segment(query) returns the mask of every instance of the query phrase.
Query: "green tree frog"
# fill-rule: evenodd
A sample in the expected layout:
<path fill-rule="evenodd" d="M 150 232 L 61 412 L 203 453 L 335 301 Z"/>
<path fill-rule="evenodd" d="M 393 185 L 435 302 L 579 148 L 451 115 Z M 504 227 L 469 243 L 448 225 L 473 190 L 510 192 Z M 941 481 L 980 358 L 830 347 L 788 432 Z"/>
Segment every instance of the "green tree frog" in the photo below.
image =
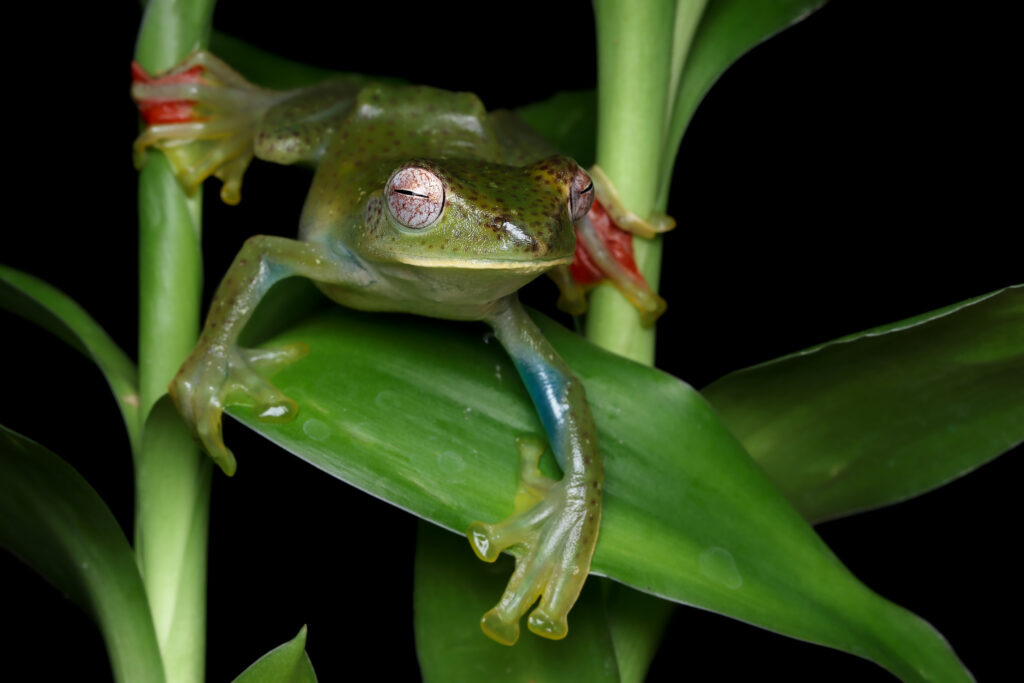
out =
<path fill-rule="evenodd" d="M 530 631 L 554 640 L 567 635 L 567 615 L 583 587 L 598 536 L 602 506 L 603 464 L 584 388 L 521 307 L 515 291 L 544 272 L 571 263 L 575 246 L 574 223 L 589 211 L 595 194 L 591 178 L 572 160 L 562 156 L 542 156 L 525 131 L 501 113 L 488 114 L 476 96 L 424 87 L 387 85 L 343 80 L 287 92 L 258 89 L 214 56 L 201 51 L 161 78 L 150 78 L 137 68 L 133 95 L 149 124 L 135 145 L 140 154 L 150 145 L 165 150 L 186 190 L 193 191 L 211 174 L 223 179 L 222 197 L 231 204 L 239 200 L 242 175 L 253 156 L 280 164 L 315 163 L 316 173 L 301 217 L 298 240 L 258 235 L 247 240 L 218 288 L 198 343 L 169 387 L 177 407 L 213 459 L 230 475 L 236 461 L 222 441 L 221 418 L 225 403 L 248 403 L 266 420 L 290 420 L 299 408 L 257 371 L 296 361 L 304 352 L 300 345 L 268 351 L 238 348 L 237 339 L 263 295 L 279 280 L 293 276 L 309 277 L 332 301 L 361 310 L 406 312 L 438 318 L 485 321 L 511 357 L 533 401 L 564 477 L 556 482 L 541 475 L 535 466 L 542 450 L 521 439 L 521 485 L 532 501 L 501 523 L 473 523 L 467 534 L 478 557 L 490 562 L 511 545 L 523 549 L 505 593 L 480 622 L 485 634 L 509 646 L 518 639 L 520 618 L 540 598 L 528 619 Z"/>

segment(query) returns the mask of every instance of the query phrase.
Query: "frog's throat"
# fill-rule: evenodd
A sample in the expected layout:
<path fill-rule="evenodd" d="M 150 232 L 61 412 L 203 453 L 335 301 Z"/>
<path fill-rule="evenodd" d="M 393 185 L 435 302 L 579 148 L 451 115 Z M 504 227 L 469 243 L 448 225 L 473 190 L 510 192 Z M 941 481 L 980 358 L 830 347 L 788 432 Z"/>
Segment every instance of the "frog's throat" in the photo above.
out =
<path fill-rule="evenodd" d="M 560 265 L 570 265 L 574 259 L 572 255 L 555 259 L 538 259 L 521 261 L 511 260 L 489 259 L 443 258 L 415 256 L 409 255 L 393 257 L 395 261 L 403 264 L 427 268 L 440 268 L 490 270 L 514 270 L 520 272 L 541 272 Z"/>

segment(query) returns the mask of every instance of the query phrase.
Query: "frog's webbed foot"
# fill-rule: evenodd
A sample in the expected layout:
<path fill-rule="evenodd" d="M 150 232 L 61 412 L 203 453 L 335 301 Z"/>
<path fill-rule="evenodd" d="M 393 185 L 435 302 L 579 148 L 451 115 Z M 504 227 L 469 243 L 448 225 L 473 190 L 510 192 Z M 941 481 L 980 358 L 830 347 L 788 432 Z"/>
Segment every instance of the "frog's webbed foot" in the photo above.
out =
<path fill-rule="evenodd" d="M 293 419 L 297 411 L 295 402 L 283 394 L 256 370 L 270 373 L 306 355 L 309 346 L 299 343 L 271 350 L 243 349 L 223 344 L 201 342 L 186 361 L 170 384 L 169 391 L 179 411 L 211 457 L 230 477 L 236 469 L 235 457 L 222 441 L 222 413 L 226 405 L 251 405 L 260 419 L 273 422 L 285 422 Z"/>
<path fill-rule="evenodd" d="M 135 62 L 132 66 L 133 78 L 132 95 L 148 125 L 134 143 L 136 165 L 141 167 L 147 146 L 163 150 L 187 194 L 193 194 L 207 177 L 214 175 L 222 180 L 221 199 L 230 205 L 239 203 L 242 177 L 253 156 L 254 137 L 264 113 L 280 98 L 281 94 L 254 86 L 212 54 L 200 51 L 192 54 L 180 65 L 157 77 L 151 77 Z"/>
<path fill-rule="evenodd" d="M 543 476 L 537 468 L 537 461 L 545 446 L 536 440 L 518 439 L 521 461 L 520 484 L 516 499 L 516 513 L 498 524 L 473 523 L 467 533 L 477 557 L 488 562 L 494 562 L 501 552 L 517 545 L 523 551 L 517 556 L 515 570 L 499 603 L 482 617 L 481 627 L 485 634 L 499 643 L 513 645 L 519 637 L 519 620 L 540 596 L 540 604 L 528 617 L 528 628 L 536 634 L 551 639 L 562 639 L 568 632 L 567 615 L 582 590 L 596 542 L 600 519 L 600 486 L 581 476 L 567 476 L 558 482 Z"/>

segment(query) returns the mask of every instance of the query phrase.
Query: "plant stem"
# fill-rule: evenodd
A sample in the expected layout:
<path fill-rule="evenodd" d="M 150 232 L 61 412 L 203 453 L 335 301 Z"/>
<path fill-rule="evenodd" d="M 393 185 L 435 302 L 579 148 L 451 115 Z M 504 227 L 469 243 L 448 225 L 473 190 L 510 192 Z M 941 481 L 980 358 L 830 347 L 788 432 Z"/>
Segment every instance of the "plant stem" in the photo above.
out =
<path fill-rule="evenodd" d="M 595 4 L 598 44 L 598 119 L 597 162 L 613 182 L 624 204 L 637 215 L 646 216 L 652 211 L 658 186 L 669 93 L 676 5 L 670 0 L 634 4 L 613 0 L 597 0 Z M 639 312 L 610 285 L 604 283 L 592 293 L 587 321 L 587 338 L 600 346 L 642 363 L 654 364 L 654 329 L 641 327 Z M 660 272 L 661 240 L 633 239 L 637 265 L 651 287 L 656 290 Z"/>
<path fill-rule="evenodd" d="M 637 5 L 619 0 L 595 0 L 599 70 L 597 162 L 614 183 L 623 203 L 637 215 L 648 216 L 652 210 L 665 211 L 667 198 L 658 196 L 659 189 L 670 182 L 661 172 L 665 154 L 674 157 L 674 151 L 666 148 L 680 77 L 707 0 L 661 0 Z M 642 680 L 674 606 L 669 603 L 619 586 L 606 586 L 611 632 L 623 680 Z M 646 365 L 654 365 L 655 330 L 641 326 L 639 312 L 612 286 L 606 283 L 596 289 L 590 298 L 587 331 L 588 339 L 604 348 Z M 662 240 L 633 237 L 634 254 L 639 269 L 652 289 L 657 291 L 661 265 Z"/>
<path fill-rule="evenodd" d="M 168 682 L 202 682 L 205 665 L 206 562 L 211 466 L 167 405 L 154 407 L 194 343 L 198 332 L 202 281 L 200 201 L 184 195 L 163 155 L 151 152 L 139 179 L 140 267 L 139 377 L 143 444 L 136 462 L 136 553 L 154 620 Z M 152 74 L 168 69 L 208 41 L 213 0 L 153 0 L 147 5 L 136 49 L 136 59 Z"/>

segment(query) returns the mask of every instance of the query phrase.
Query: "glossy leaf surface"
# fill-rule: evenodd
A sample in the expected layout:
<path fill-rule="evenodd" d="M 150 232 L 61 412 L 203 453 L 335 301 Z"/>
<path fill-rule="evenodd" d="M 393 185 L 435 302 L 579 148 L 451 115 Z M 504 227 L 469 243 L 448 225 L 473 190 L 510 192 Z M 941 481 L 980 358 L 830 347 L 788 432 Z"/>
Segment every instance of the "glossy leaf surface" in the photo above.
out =
<path fill-rule="evenodd" d="M 144 587 L 131 549 L 113 515 L 95 491 L 72 467 L 43 446 L 0 426 L 0 544 L 19 557 L 93 617 L 103 633 L 116 681 L 158 683 L 164 680 L 163 668 Z"/>
<path fill-rule="evenodd" d="M 721 612 L 786 634 L 861 654 L 910 679 L 966 680 L 966 674 L 942 638 L 924 622 L 873 594 L 851 576 L 750 459 L 698 393 L 673 377 L 605 353 L 545 319 L 541 327 L 586 385 L 606 461 L 605 515 L 593 570 L 651 593 Z M 244 422 L 321 469 L 460 534 L 475 520 L 495 521 L 508 516 L 516 487 L 517 463 L 513 441 L 518 434 L 542 434 L 536 414 L 508 359 L 480 325 L 456 324 L 398 316 L 363 314 L 338 308 L 299 325 L 277 338 L 274 343 L 303 340 L 313 349 L 307 358 L 280 372 L 274 382 L 300 404 L 300 417 L 286 425 L 261 424 L 246 410 L 234 411 Z"/>
<path fill-rule="evenodd" d="M 307 629 L 304 625 L 295 638 L 275 648 L 255 662 L 234 680 L 234 683 L 316 683 L 317 677 L 305 649 Z"/>
<path fill-rule="evenodd" d="M 138 407 L 139 403 L 137 371 L 134 364 L 92 317 L 70 298 L 42 280 L 8 267 L 0 266 L 0 307 L 17 314 L 47 330 L 95 362 L 110 386 L 122 415 L 134 452 L 138 449 L 139 428 Z"/>
<path fill-rule="evenodd" d="M 808 520 L 819 521 L 904 500 L 955 479 L 1024 441 L 1024 284 L 973 299 L 943 309 L 850 336 L 730 374 L 702 390 L 743 445 Z"/>
<path fill-rule="evenodd" d="M 775 0 L 768 2 L 757 0 L 708 0 L 704 13 L 693 37 L 690 51 L 684 62 L 669 125 L 667 150 L 662 177 L 669 183 L 679 144 L 688 125 L 701 101 L 720 76 L 738 59 L 750 49 L 787 27 L 801 20 L 823 5 L 826 0 Z M 666 195 L 668 187 L 661 189 L 662 196 Z"/>

